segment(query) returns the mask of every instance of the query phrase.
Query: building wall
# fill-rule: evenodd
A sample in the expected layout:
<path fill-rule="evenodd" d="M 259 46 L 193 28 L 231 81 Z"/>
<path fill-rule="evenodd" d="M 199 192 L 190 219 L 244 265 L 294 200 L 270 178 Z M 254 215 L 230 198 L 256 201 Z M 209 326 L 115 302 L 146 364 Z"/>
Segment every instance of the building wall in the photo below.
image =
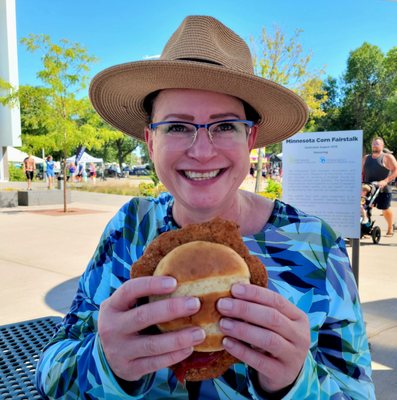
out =
<path fill-rule="evenodd" d="M 9 83 L 15 88 L 18 88 L 19 81 L 18 76 L 17 42 L 16 27 L 16 23 L 15 0 L 0 0 L 0 78 Z M 8 173 L 6 151 L 6 146 L 21 146 L 21 132 L 20 111 L 18 106 L 4 106 L 0 105 L 0 181 L 8 179 Z M 2 95 L 7 94 L 3 92 Z"/>

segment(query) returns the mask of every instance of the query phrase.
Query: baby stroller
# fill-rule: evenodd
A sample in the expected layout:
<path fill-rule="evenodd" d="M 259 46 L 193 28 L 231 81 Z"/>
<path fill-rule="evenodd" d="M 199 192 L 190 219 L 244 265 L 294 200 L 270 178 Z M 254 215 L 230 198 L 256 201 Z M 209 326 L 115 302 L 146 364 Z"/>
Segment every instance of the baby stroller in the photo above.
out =
<path fill-rule="evenodd" d="M 379 226 L 375 225 L 375 220 L 372 219 L 372 208 L 375 201 L 381 189 L 374 183 L 369 184 L 365 184 L 365 186 L 368 186 L 370 190 L 366 196 L 362 196 L 362 202 L 361 206 L 364 211 L 364 215 L 362 215 L 360 219 L 361 233 L 361 238 L 366 235 L 370 235 L 374 244 L 378 244 L 380 240 L 381 236 L 381 230 Z"/>

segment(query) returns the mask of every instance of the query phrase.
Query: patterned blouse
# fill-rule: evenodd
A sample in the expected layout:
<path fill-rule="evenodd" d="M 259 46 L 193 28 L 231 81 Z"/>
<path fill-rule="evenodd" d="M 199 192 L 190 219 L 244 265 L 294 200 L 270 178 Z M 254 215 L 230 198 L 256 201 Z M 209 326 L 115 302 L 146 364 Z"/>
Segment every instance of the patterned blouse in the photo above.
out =
<path fill-rule="evenodd" d="M 78 290 L 70 309 L 50 343 L 46 347 L 38 364 L 36 376 L 37 386 L 42 395 L 55 399 L 232 399 L 265 399 L 266 395 L 251 378 L 251 370 L 243 363 L 234 364 L 219 378 L 186 385 L 179 383 L 170 369 L 164 369 L 148 375 L 133 383 L 120 382 L 111 371 L 103 351 L 97 329 L 99 305 L 129 278 L 131 264 L 140 257 L 148 244 L 161 233 L 179 228 L 172 217 L 173 197 L 165 192 L 157 198 L 134 198 L 122 207 L 107 225 L 95 252 L 79 282 Z M 275 201 L 273 212 L 269 220 L 260 232 L 243 238 L 251 253 L 260 258 L 267 269 L 269 276 L 269 288 L 281 294 L 308 315 L 311 328 L 311 346 L 299 376 L 291 389 L 282 399 L 375 399 L 371 373 L 371 361 L 361 308 L 356 286 L 343 240 L 335 235 L 332 229 L 320 219 L 306 214 L 280 201 Z"/>

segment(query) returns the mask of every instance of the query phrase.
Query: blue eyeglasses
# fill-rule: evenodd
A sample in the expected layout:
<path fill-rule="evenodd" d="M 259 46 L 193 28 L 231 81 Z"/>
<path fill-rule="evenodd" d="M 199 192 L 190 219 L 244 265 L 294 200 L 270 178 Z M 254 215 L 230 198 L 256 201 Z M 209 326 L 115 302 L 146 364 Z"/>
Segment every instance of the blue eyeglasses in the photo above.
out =
<path fill-rule="evenodd" d="M 223 120 L 205 124 L 198 124 L 180 121 L 163 121 L 149 124 L 149 128 L 160 135 L 172 144 L 175 149 L 186 149 L 191 147 L 194 143 L 197 137 L 199 128 L 203 128 L 207 130 L 208 137 L 213 145 L 220 148 L 230 148 L 239 143 L 245 143 L 251 132 L 254 122 L 246 120 Z"/>

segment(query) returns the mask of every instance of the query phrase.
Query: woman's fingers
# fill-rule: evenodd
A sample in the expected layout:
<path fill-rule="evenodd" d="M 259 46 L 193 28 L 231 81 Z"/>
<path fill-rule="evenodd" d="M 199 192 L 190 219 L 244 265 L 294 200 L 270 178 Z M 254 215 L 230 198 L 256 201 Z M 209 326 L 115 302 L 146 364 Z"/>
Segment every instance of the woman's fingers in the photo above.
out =
<path fill-rule="evenodd" d="M 220 322 L 221 330 L 229 337 L 235 338 L 255 347 L 259 352 L 272 354 L 271 355 L 276 358 L 280 358 L 285 354 L 291 353 L 293 347 L 290 342 L 285 339 L 280 335 L 270 330 L 265 329 L 239 321 L 226 318 L 222 318 Z"/>
<path fill-rule="evenodd" d="M 287 338 L 289 337 L 293 337 L 294 333 L 292 331 L 292 325 L 291 321 L 277 310 L 273 308 L 255 303 L 251 303 L 240 299 L 225 298 L 218 301 L 218 310 L 225 316 L 237 318 L 245 321 L 276 332 Z"/>
<path fill-rule="evenodd" d="M 201 305 L 199 299 L 195 297 L 176 297 L 163 300 L 159 300 L 152 303 L 145 304 L 132 309 L 127 312 L 122 313 L 121 318 L 121 322 L 126 328 L 125 333 L 136 333 L 153 325 L 174 320 L 183 317 L 189 316 L 198 312 Z"/>
<path fill-rule="evenodd" d="M 191 355 L 193 351 L 193 347 L 189 347 L 182 350 L 157 356 L 134 359 L 128 363 L 127 367 L 124 371 L 120 372 L 118 376 L 125 380 L 134 381 L 138 380 L 147 374 L 151 373 L 178 363 Z M 139 374 L 136 372 L 139 371 Z"/>
<path fill-rule="evenodd" d="M 303 312 L 299 309 L 289 301 L 279 294 L 269 289 L 265 288 L 256 285 L 248 284 L 250 285 L 242 284 L 235 284 L 232 288 L 232 295 L 237 298 L 267 306 L 277 310 L 284 315 L 289 319 L 293 320 L 300 319 L 302 316 Z"/>
<path fill-rule="evenodd" d="M 260 353 L 243 343 L 232 338 L 224 338 L 223 343 L 225 350 L 240 360 L 248 365 L 259 373 L 270 378 L 271 384 L 267 386 L 267 389 L 274 390 L 287 386 L 288 383 L 293 381 L 296 377 L 295 373 L 285 368 L 283 363 L 267 354 Z"/>
<path fill-rule="evenodd" d="M 205 331 L 200 328 L 190 328 L 179 331 L 166 333 L 155 335 L 146 335 L 138 336 L 131 347 L 131 351 L 134 355 L 134 358 L 148 357 L 170 353 L 182 350 L 202 343 L 205 338 Z"/>
<path fill-rule="evenodd" d="M 305 313 L 280 295 L 267 289 L 258 286 L 237 284 L 232 287 L 233 298 L 225 298 L 220 300 L 217 305 L 219 312 L 227 318 L 222 318 L 220 323 L 221 329 L 226 336 L 223 342 L 226 351 L 247 364 L 257 371 L 260 382 L 267 390 L 275 391 L 287 386 L 293 382 L 301 369 L 310 346 L 310 327 L 308 319 Z"/>
<path fill-rule="evenodd" d="M 107 301 L 108 301 L 111 307 L 119 311 L 126 311 L 135 305 L 139 298 L 155 295 L 167 294 L 172 292 L 176 289 L 177 281 L 171 277 L 155 277 L 151 276 L 149 277 L 142 277 L 129 280 L 118 288 Z"/>

